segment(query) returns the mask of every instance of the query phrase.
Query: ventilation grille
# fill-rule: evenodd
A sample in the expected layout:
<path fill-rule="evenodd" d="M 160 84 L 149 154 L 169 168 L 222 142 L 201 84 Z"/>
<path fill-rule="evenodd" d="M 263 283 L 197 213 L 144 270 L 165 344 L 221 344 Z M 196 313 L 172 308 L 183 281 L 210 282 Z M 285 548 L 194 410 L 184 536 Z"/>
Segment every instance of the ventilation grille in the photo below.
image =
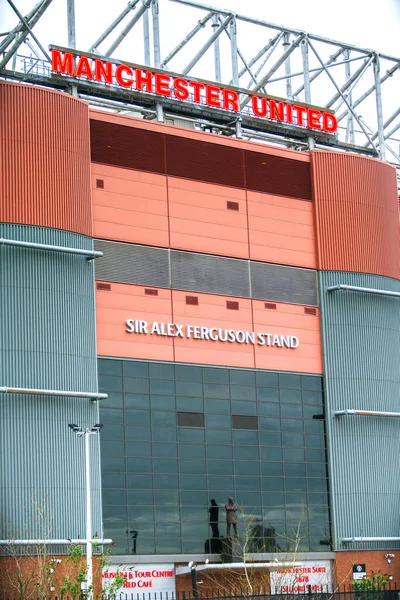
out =
<path fill-rule="evenodd" d="M 245 152 L 246 174 L 246 183 L 248 189 L 307 200 L 311 200 L 311 185 L 310 164 L 306 162 L 253 152 Z"/>
<path fill-rule="evenodd" d="M 194 296 L 185 296 L 185 301 L 187 305 L 197 305 L 199 304 L 198 297 Z"/>
<path fill-rule="evenodd" d="M 144 293 L 146 295 L 158 296 L 158 291 L 157 289 L 153 289 L 145 288 Z"/>
<path fill-rule="evenodd" d="M 204 413 L 181 412 L 177 412 L 177 422 L 178 426 L 185 427 L 197 427 L 204 428 L 205 424 Z"/>
<path fill-rule="evenodd" d="M 258 417 L 254 416 L 232 415 L 232 428 L 235 429 L 258 430 Z"/>
<path fill-rule="evenodd" d="M 235 301 L 227 301 L 226 304 L 227 309 L 234 310 L 239 310 L 239 302 Z"/>
<path fill-rule="evenodd" d="M 304 313 L 308 315 L 316 315 L 317 313 L 316 308 L 312 307 L 305 307 L 304 309 Z"/>
<path fill-rule="evenodd" d="M 227 201 L 227 208 L 228 210 L 239 211 L 239 202 Z"/>
<path fill-rule="evenodd" d="M 104 189 L 104 180 L 100 179 L 96 179 L 96 188 L 103 189 Z"/>
<path fill-rule="evenodd" d="M 201 254 L 102 240 L 95 240 L 95 249 L 103 252 L 105 256 L 95 264 L 96 280 L 141 285 L 148 289 L 145 294 L 156 295 L 157 290 L 152 288 L 171 288 L 191 292 L 260 299 L 269 299 L 264 305 L 266 309 L 276 310 L 276 301 L 306 305 L 305 311 L 312 310 L 317 303 L 317 289 L 316 272 L 311 270 Z M 192 304 L 195 300 L 187 300 L 196 296 L 187 295 L 186 304 Z M 251 287 L 249 276 L 249 264 L 251 275 Z"/>
<path fill-rule="evenodd" d="M 278 302 L 283 302 L 313 305 L 317 305 L 317 291 L 316 272 L 311 270 L 283 266 L 264 263 L 251 262 L 251 280 L 253 297 L 259 299 L 269 298 Z"/>
<path fill-rule="evenodd" d="M 111 284 L 107 283 L 96 282 L 96 288 L 97 290 L 106 291 L 111 291 Z"/>

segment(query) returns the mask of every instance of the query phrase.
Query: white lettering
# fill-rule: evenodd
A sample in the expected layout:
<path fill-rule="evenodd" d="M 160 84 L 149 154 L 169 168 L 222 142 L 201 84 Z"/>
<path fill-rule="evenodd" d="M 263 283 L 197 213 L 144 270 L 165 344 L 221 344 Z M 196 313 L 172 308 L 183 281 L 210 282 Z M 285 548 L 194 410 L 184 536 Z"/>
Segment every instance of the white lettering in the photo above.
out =
<path fill-rule="evenodd" d="M 292 348 L 297 348 L 299 345 L 299 339 L 295 336 L 290 336 L 291 341 L 290 346 Z"/>
<path fill-rule="evenodd" d="M 175 337 L 175 334 L 174 325 L 169 323 L 167 325 L 167 335 L 170 337 Z"/>
<path fill-rule="evenodd" d="M 126 320 L 126 326 L 127 324 L 126 332 L 131 333 L 135 331 L 134 326 L 134 321 L 133 319 L 130 319 Z"/>
<path fill-rule="evenodd" d="M 176 337 L 180 337 L 184 338 L 183 327 L 183 325 L 175 324 L 176 332 Z"/>
<path fill-rule="evenodd" d="M 209 331 L 209 335 L 210 339 L 214 341 L 218 341 L 218 332 L 217 328 L 211 328 Z"/>
<path fill-rule="evenodd" d="M 193 330 L 193 335 L 194 339 L 201 339 L 200 334 L 200 326 L 194 326 Z"/>
<path fill-rule="evenodd" d="M 280 340 L 281 344 L 282 347 L 287 346 L 285 347 L 290 348 L 290 336 L 280 336 Z"/>
<path fill-rule="evenodd" d="M 279 342 L 279 337 L 276 333 L 275 335 L 274 333 L 273 338 L 272 346 L 276 346 L 281 347 L 280 340 Z"/>
<path fill-rule="evenodd" d="M 264 334 L 262 333 L 258 333 L 260 334 L 257 334 L 258 345 L 262 346 L 266 344 L 265 343 Z"/>
<path fill-rule="evenodd" d="M 204 339 L 209 340 L 209 329 L 206 327 L 202 327 L 204 326 L 200 327 L 200 331 L 201 339 Z"/>
<path fill-rule="evenodd" d="M 254 345 L 255 343 L 255 333 L 253 332 L 245 332 L 246 340 L 246 344 L 250 343 Z"/>
<path fill-rule="evenodd" d="M 150 335 L 154 334 L 154 333 L 158 335 L 162 335 L 160 331 L 159 325 L 158 322 L 153 322 L 150 333 Z"/>
<path fill-rule="evenodd" d="M 232 343 L 236 341 L 235 332 L 236 331 L 232 330 L 233 329 L 227 331 L 228 337 L 228 342 Z"/>

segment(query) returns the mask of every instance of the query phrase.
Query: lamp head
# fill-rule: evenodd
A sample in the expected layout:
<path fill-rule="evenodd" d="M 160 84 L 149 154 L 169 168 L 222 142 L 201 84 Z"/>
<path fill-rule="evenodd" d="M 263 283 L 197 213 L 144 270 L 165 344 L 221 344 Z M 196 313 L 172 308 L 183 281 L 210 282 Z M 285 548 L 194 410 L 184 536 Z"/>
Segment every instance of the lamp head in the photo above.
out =
<path fill-rule="evenodd" d="M 102 427 L 103 429 L 103 424 L 98 423 L 94 425 L 93 426 L 91 430 L 92 432 L 96 432 L 98 433 L 101 429 Z"/>
<path fill-rule="evenodd" d="M 74 424 L 68 424 L 68 427 L 75 433 L 79 432 L 81 429 L 78 425 Z"/>

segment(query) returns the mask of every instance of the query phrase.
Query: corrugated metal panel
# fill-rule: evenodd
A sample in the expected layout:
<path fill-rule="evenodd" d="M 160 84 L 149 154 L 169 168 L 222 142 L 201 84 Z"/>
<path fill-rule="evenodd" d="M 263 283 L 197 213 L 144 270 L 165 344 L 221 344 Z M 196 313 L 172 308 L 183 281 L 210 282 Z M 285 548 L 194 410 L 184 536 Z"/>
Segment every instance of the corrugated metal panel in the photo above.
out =
<path fill-rule="evenodd" d="M 100 280 L 111 281 L 122 283 L 132 283 L 149 286 L 166 288 L 170 287 L 170 277 L 169 250 L 164 248 L 158 248 L 125 243 L 111 242 L 103 240 L 95 240 L 95 249 L 104 252 L 104 258 L 96 263 L 96 279 Z"/>
<path fill-rule="evenodd" d="M 368 294 L 341 291 L 327 294 L 325 288 L 340 283 L 396 291 L 400 291 L 400 282 L 393 279 L 372 275 L 343 272 L 320 272 L 319 277 L 320 284 L 325 376 L 325 392 L 331 493 L 335 538 L 356 536 L 373 537 L 398 536 L 398 506 L 400 494 L 399 446 L 400 424 L 399 419 L 353 416 L 333 418 L 332 411 L 348 408 L 399 412 L 400 408 L 400 309 L 398 299 Z M 359 548 L 371 548 L 372 544 L 358 544 Z"/>
<path fill-rule="evenodd" d="M 97 381 L 93 272 L 93 263 L 87 261 L 85 257 L 16 247 L 0 246 L 0 385 L 80 391 L 97 391 Z M 16 537 L 73 537 L 85 535 L 85 471 L 83 439 L 75 437 L 68 428 L 68 423 L 75 422 L 84 427 L 91 425 L 98 420 L 98 407 L 87 400 L 68 398 L 14 395 L 0 395 L 0 435 L 1 457 L 0 480 L 0 502 L 5 528 L 0 535 L 5 536 L 13 527 Z M 90 249 L 93 245 L 91 238 L 63 231 L 27 226 L 0 224 L 0 237 Z M 101 532 L 101 512 L 99 450 L 99 441 L 94 439 L 90 442 L 93 450 L 92 458 L 93 510 L 94 528 Z M 35 516 L 35 501 L 44 507 L 46 515 L 42 527 Z"/>
<path fill-rule="evenodd" d="M 265 263 L 251 262 L 251 276 L 252 298 L 274 300 L 285 302 L 313 305 L 318 305 L 316 272 L 312 270 L 289 267 Z"/>
<path fill-rule="evenodd" d="M 37 225 L 62 229 L 90 235 L 92 231 L 90 183 L 90 158 L 88 105 L 71 96 L 40 88 L 5 82 L 0 82 L 0 221 Z"/>
<path fill-rule="evenodd" d="M 96 263 L 96 279 L 106 281 L 132 284 L 197 292 L 271 300 L 295 304 L 318 305 L 316 278 L 316 272 L 310 269 L 297 268 L 190 252 L 186 252 L 103 240 L 95 240 L 95 249 L 104 252 L 104 257 Z"/>
<path fill-rule="evenodd" d="M 378 160 L 351 154 L 317 150 L 312 152 L 312 166 L 313 192 L 316 210 L 317 233 L 319 265 L 320 269 L 362 272 L 398 278 L 400 274 L 400 245 L 397 184 L 395 168 Z"/>

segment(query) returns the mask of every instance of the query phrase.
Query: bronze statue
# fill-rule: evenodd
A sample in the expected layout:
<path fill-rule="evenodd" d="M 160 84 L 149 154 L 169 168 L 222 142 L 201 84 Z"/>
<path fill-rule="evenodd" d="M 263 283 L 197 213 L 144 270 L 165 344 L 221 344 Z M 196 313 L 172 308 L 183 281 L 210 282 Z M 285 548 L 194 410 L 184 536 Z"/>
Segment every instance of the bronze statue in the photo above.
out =
<path fill-rule="evenodd" d="M 226 515 L 226 537 L 229 538 L 230 536 L 230 531 L 231 525 L 233 525 L 234 537 L 237 538 L 237 525 L 238 519 L 237 515 L 238 507 L 234 502 L 233 498 L 229 496 L 228 501 L 225 505 Z"/>

